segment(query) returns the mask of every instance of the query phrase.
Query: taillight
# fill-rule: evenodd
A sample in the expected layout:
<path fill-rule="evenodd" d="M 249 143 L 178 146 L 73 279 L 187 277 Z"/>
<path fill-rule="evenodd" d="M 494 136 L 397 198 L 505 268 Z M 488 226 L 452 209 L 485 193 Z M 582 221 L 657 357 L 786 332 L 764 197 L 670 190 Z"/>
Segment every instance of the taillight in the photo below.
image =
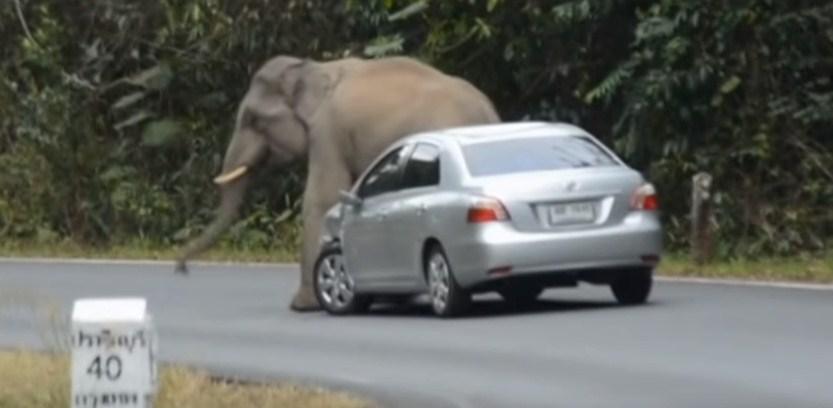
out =
<path fill-rule="evenodd" d="M 655 211 L 659 209 L 659 205 L 658 198 L 655 187 L 649 183 L 645 183 L 636 189 L 633 194 L 631 201 L 631 208 L 635 210 L 648 211 Z"/>
<path fill-rule="evenodd" d="M 508 220 L 509 218 L 508 214 L 502 203 L 498 200 L 494 199 L 485 199 L 476 202 L 469 207 L 467 217 L 468 223 L 482 223 Z"/>

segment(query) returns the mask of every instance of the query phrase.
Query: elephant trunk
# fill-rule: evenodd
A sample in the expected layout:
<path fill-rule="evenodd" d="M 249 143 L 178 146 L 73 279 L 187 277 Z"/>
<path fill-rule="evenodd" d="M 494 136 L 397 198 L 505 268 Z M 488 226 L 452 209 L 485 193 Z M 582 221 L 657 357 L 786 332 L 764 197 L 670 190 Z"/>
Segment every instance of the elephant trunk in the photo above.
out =
<path fill-rule="evenodd" d="M 221 174 L 213 180 L 219 186 L 221 193 L 221 202 L 217 212 L 217 216 L 210 226 L 198 237 L 186 245 L 177 258 L 176 272 L 183 274 L 187 273 L 187 261 L 210 247 L 218 238 L 235 220 L 242 204 L 250 178 L 251 172 L 267 155 L 267 145 L 262 137 L 250 129 L 241 126 L 241 120 L 244 109 L 240 109 L 234 134 L 227 149 Z"/>
<path fill-rule="evenodd" d="M 182 251 L 177 259 L 176 272 L 184 274 L 188 272 L 186 263 L 191 258 L 201 253 L 214 244 L 220 235 L 233 223 L 237 216 L 245 195 L 246 187 L 248 183 L 248 177 L 238 177 L 221 185 L 222 192 L 221 201 L 216 218 L 212 223 L 200 236 L 188 243 Z"/>

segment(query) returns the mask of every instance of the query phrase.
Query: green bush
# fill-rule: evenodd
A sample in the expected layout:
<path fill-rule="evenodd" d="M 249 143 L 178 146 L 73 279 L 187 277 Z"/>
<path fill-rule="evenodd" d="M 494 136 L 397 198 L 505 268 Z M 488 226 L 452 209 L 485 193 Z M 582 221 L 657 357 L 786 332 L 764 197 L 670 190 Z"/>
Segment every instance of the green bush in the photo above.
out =
<path fill-rule="evenodd" d="M 253 71 L 269 57 L 280 52 L 326 58 L 339 54 L 347 32 L 347 15 L 332 1 L 147 1 L 85 2 L 78 0 L 56 2 L 33 0 L 20 2 L 28 31 L 27 35 L 13 8 L 0 11 L 0 22 L 6 35 L 0 41 L 4 82 L 0 92 L 1 163 L 9 170 L 0 175 L 0 233 L 7 238 L 32 239 L 46 231 L 84 243 L 101 244 L 147 240 L 168 244 L 191 237 L 212 217 L 217 194 L 210 180 L 218 170 L 232 126 L 233 113 Z M 252 202 L 240 224 L 232 241 L 241 245 L 265 245 L 277 222 L 292 228 L 302 187 L 298 167 L 282 173 L 263 174 L 258 181 Z M 333 27 L 326 38 L 316 39 L 311 31 L 323 26 Z M 266 213 L 274 223 L 252 223 L 252 217 L 262 218 Z"/>
<path fill-rule="evenodd" d="M 716 221 L 721 255 L 791 254 L 822 249 L 833 232 L 833 169 L 833 84 L 828 73 L 833 72 L 833 23 L 833 5 L 828 1 L 743 0 L 739 1 L 665 0 L 643 1 L 612 0 L 512 1 L 456 1 L 438 2 L 403 0 L 397 1 L 351 2 L 355 8 L 372 8 L 380 21 L 373 52 L 414 53 L 474 81 L 494 97 L 505 119 L 525 117 L 568 121 L 583 125 L 615 147 L 629 162 L 648 175 L 660 190 L 671 249 L 687 245 L 690 178 L 699 171 L 708 171 L 715 177 Z"/>

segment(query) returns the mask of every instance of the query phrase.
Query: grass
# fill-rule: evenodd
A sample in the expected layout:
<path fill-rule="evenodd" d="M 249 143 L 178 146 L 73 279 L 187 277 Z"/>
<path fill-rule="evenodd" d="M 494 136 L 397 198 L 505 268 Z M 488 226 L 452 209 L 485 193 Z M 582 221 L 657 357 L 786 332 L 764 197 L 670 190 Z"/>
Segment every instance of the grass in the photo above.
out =
<path fill-rule="evenodd" d="M 689 257 L 678 254 L 672 254 L 663 260 L 659 268 L 659 274 L 665 276 L 734 279 L 766 281 L 789 281 L 833 284 L 833 251 L 824 255 L 787 257 L 768 257 L 753 259 L 742 259 L 717 261 L 697 266 Z"/>
<path fill-rule="evenodd" d="M 825 283 L 833 283 L 833 251 L 822 255 L 787 257 L 778 258 L 772 257 L 753 259 L 721 260 L 704 265 L 696 265 L 687 256 L 677 253 L 673 253 L 666 256 L 659 268 L 659 274 L 666 276 L 720 278 L 760 280 L 770 280 Z M 63 241 L 48 245 L 31 242 L 7 242 L 0 243 L 0 257 L 40 257 L 128 259 L 175 260 L 177 248 L 154 245 L 142 241 L 119 246 L 99 247 L 79 245 L 70 241 Z M 271 249 L 244 249 L 227 246 L 218 246 L 200 256 L 198 260 L 238 262 L 297 262 L 297 251 L 286 247 L 279 247 Z"/>
<path fill-rule="evenodd" d="M 349 394 L 291 385 L 247 385 L 216 381 L 204 373 L 179 367 L 162 367 L 160 375 L 160 385 L 155 408 L 192 408 L 247 407 L 268 408 L 272 407 L 337 408 L 370 407 L 374 404 Z M 64 354 L 40 354 L 18 351 L 0 352 L 0 408 L 63 408 L 68 406 L 70 397 L 69 358 Z"/>

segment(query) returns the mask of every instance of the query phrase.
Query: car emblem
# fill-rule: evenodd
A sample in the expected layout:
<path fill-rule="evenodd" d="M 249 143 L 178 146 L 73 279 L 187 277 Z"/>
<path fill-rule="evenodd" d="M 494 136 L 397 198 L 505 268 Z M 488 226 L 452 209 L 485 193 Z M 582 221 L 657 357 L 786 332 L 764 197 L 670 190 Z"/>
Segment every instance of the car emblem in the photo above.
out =
<path fill-rule="evenodd" d="M 573 192 L 577 190 L 578 188 L 578 183 L 575 181 L 571 181 L 566 184 L 565 189 L 568 192 Z"/>

